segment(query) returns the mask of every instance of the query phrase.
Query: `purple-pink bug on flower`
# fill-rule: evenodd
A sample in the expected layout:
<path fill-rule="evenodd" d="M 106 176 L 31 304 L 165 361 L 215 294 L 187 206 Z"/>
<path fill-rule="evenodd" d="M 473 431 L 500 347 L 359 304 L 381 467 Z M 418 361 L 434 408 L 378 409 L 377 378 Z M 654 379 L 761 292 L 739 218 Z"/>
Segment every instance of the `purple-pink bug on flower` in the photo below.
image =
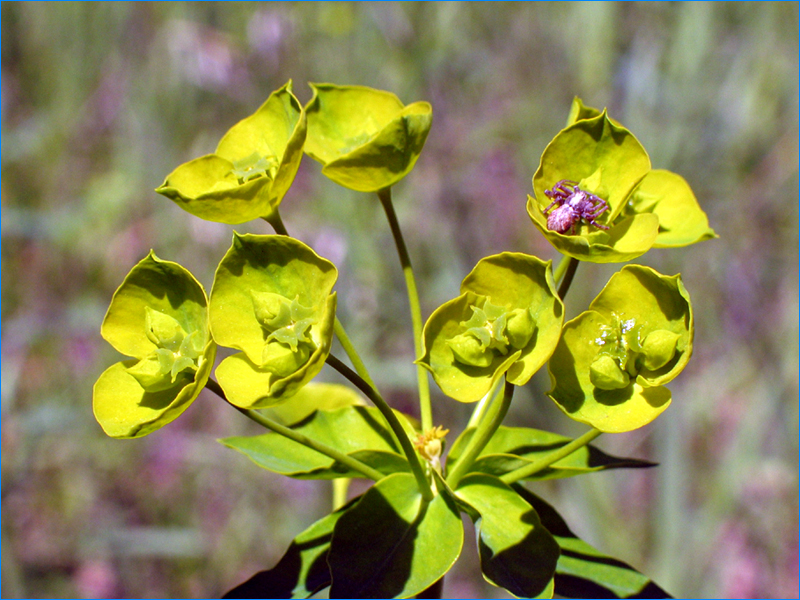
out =
<path fill-rule="evenodd" d="M 606 230 L 610 228 L 595 221 L 609 208 L 607 202 L 597 196 L 579 188 L 577 182 L 566 180 L 561 180 L 553 186 L 553 188 L 544 192 L 547 197 L 553 200 L 542 213 L 547 217 L 547 228 L 558 233 L 574 233 L 575 228 L 582 220 L 600 229 Z"/>

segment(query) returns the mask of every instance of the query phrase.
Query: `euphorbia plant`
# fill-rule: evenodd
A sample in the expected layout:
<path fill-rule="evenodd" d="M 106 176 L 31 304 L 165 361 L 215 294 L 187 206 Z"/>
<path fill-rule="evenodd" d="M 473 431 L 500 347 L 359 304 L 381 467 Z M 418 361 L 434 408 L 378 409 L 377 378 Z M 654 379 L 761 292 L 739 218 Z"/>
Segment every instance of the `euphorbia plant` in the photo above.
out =
<path fill-rule="evenodd" d="M 621 262 L 640 256 L 652 247 L 683 246 L 715 236 L 687 183 L 673 172 L 652 170 L 645 150 L 631 132 L 602 112 L 574 101 L 566 126 L 544 150 L 527 207 L 534 224 L 563 256 L 554 272 L 551 262 L 512 250 L 481 259 L 463 281 L 458 296 L 433 311 L 424 327 L 413 270 L 392 203 L 391 186 L 412 171 L 431 126 L 431 106 L 423 101 L 406 106 L 393 94 L 363 87 L 314 84 L 312 101 L 302 108 L 288 84 L 275 92 L 255 114 L 231 128 L 213 153 L 176 168 L 157 191 L 200 218 L 235 224 L 261 217 L 273 226 L 277 235 L 234 234 L 232 245 L 217 268 L 209 300 L 197 280 L 182 267 L 150 255 L 135 266 L 115 294 L 101 331 L 113 346 L 134 359 L 115 364 L 100 376 L 94 390 L 94 413 L 108 435 L 125 439 L 149 434 L 177 417 L 205 386 L 270 432 L 220 440 L 265 469 L 294 478 L 333 480 L 333 511 L 298 535 L 277 564 L 232 589 L 225 597 L 307 598 L 328 587 L 332 598 L 439 597 L 443 578 L 463 550 L 462 512 L 475 523 L 483 578 L 519 597 L 669 597 L 666 592 L 627 564 L 604 555 L 576 537 L 556 511 L 527 486 L 539 480 L 570 477 L 606 469 L 652 467 L 648 461 L 610 456 L 589 443 L 603 432 L 622 433 L 647 425 L 669 406 L 672 394 L 663 386 L 679 374 L 691 356 L 694 325 L 691 301 L 679 275 L 666 276 L 638 264 L 622 267 L 582 314 L 564 324 L 564 301 L 579 262 Z M 387 404 L 336 316 L 336 266 L 288 234 L 277 210 L 297 170 L 302 149 L 324 165 L 322 173 L 355 191 L 376 193 L 387 215 L 406 280 L 417 359 L 420 417 L 398 413 Z M 576 440 L 546 431 L 503 424 L 515 391 L 546 365 L 553 385 L 548 395 L 565 414 L 590 428 Z M 450 424 L 432 423 L 429 373 L 447 397 L 476 406 L 470 421 L 445 453 Z M 353 387 L 311 382 L 326 363 L 344 376 Z M 365 493 L 347 501 L 347 482 L 356 476 L 375 482 Z M 210 378 L 217 344 L 237 351 L 223 360 Z M 353 368 L 330 352 L 336 335 Z"/>

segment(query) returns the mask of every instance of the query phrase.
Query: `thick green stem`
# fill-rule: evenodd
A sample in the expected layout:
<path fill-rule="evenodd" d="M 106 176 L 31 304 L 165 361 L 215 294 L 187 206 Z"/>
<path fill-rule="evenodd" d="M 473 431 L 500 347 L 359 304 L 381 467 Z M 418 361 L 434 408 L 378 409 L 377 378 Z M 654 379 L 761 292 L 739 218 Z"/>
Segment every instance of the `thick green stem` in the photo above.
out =
<path fill-rule="evenodd" d="M 466 428 L 476 428 L 495 401 L 500 392 L 497 388 L 497 383 L 490 390 L 477 404 L 467 424 Z"/>
<path fill-rule="evenodd" d="M 422 357 L 424 350 L 422 336 L 422 321 L 420 304 L 416 284 L 410 259 L 393 206 L 390 187 L 379 191 L 378 195 L 387 217 L 394 239 L 402 268 L 405 278 L 411 312 L 412 324 L 415 346 L 416 358 Z M 417 365 L 417 372 L 419 395 L 422 431 L 426 431 L 433 427 L 428 374 L 421 365 Z"/>
<path fill-rule="evenodd" d="M 385 475 L 361 461 L 308 437 L 303 434 L 282 425 L 253 410 L 244 409 L 231 404 L 235 408 L 244 415 L 268 429 L 330 457 L 351 469 L 358 472 L 375 481 L 382 479 Z M 209 378 L 205 386 L 230 404 L 223 390 L 215 380 Z"/>
<path fill-rule="evenodd" d="M 363 362 L 345 331 L 343 326 L 337 317 L 334 323 L 334 332 L 336 336 L 354 367 L 357 374 L 373 388 L 377 391 L 377 388 L 370 376 Z"/>
<path fill-rule="evenodd" d="M 502 401 L 498 403 L 493 403 L 487 415 L 482 419 L 463 453 L 457 460 L 452 469 L 448 474 L 446 480 L 451 489 L 455 489 L 461 479 L 467 472 L 486 445 L 497 430 L 505 417 L 512 400 L 515 386 L 506 380 Z"/>
<path fill-rule="evenodd" d="M 267 217 L 261 217 L 266 221 L 272 226 L 276 233 L 280 235 L 289 236 L 288 232 L 283 223 L 278 210 L 277 206 L 272 213 Z"/>
<path fill-rule="evenodd" d="M 603 432 L 593 428 L 580 437 L 552 452 L 541 459 L 524 467 L 511 471 L 500 477 L 504 483 L 511 484 L 531 476 L 548 467 L 559 460 L 571 454 L 589 443 Z"/>
<path fill-rule="evenodd" d="M 334 356 L 329 354 L 326 362 L 351 382 L 374 403 L 386 420 L 405 455 L 416 479 L 423 498 L 427 501 L 433 500 L 433 494 L 417 453 L 410 439 L 396 415 L 377 390 L 364 380 L 355 372 Z"/>
<path fill-rule="evenodd" d="M 565 257 L 559 265 L 557 271 L 562 272 L 562 264 L 566 263 L 565 272 L 558 289 L 558 295 L 563 300 L 566 294 L 569 289 L 580 261 L 571 257 Z M 557 277 L 555 281 L 559 281 Z"/>

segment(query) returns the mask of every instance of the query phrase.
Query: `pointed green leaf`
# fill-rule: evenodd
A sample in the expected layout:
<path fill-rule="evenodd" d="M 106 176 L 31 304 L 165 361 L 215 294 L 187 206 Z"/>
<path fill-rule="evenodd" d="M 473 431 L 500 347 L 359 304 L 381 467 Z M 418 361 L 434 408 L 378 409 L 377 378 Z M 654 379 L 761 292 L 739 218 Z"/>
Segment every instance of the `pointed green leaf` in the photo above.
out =
<path fill-rule="evenodd" d="M 569 126 L 580 120 L 596 118 L 603 113 L 595 108 L 584 105 L 582 99 L 576 96 L 573 100 L 568 117 L 566 126 Z"/>
<path fill-rule="evenodd" d="M 548 454 L 572 441 L 570 438 L 537 429 L 500 426 L 469 471 L 491 474 L 497 477 L 541 459 Z M 651 462 L 637 459 L 621 458 L 609 455 L 592 445 L 587 445 L 532 476 L 530 480 L 542 480 L 568 477 L 601 470 L 623 468 L 644 468 L 657 466 Z M 469 442 L 476 429 L 470 427 L 456 441 L 448 454 L 448 465 L 456 461 Z"/>
<path fill-rule="evenodd" d="M 455 492 L 456 496 L 471 507 L 477 514 L 476 531 L 484 578 L 491 583 L 504 588 L 517 597 L 531 598 L 547 592 L 552 581 L 560 551 L 558 545 L 546 528 L 542 525 L 535 509 L 511 487 L 491 475 L 472 473 L 463 478 Z"/>
<path fill-rule="evenodd" d="M 343 514 L 355 505 L 361 498 L 351 500 L 347 505 L 317 521 L 295 538 L 279 562 L 271 569 L 259 572 L 243 583 L 227 592 L 222 598 L 229 599 L 267 598 L 282 599 L 295 599 L 308 598 L 323 588 L 330 585 L 330 573 L 326 560 L 334 527 Z"/>
<path fill-rule="evenodd" d="M 575 535 L 555 509 L 543 500 L 520 485 L 513 485 L 514 489 L 537 511 L 543 525 L 554 537 L 561 549 L 561 554 L 556 568 L 555 583 L 555 593 L 566 598 L 671 598 L 671 596 L 648 578 L 634 569 L 629 565 L 601 553 Z"/>
<path fill-rule="evenodd" d="M 463 542 L 463 529 L 458 508 L 450 495 L 446 493 L 437 494 L 429 503 L 424 502 L 412 474 L 396 473 L 381 480 L 366 492 L 358 504 L 339 519 L 335 527 L 328 560 L 332 578 L 330 598 L 409 598 L 428 588 L 448 571 L 459 556 Z"/>
<path fill-rule="evenodd" d="M 308 137 L 304 151 L 323 164 L 323 174 L 343 186 L 359 191 L 374 192 L 391 186 L 411 171 L 423 147 L 431 125 L 432 109 L 427 102 L 419 102 L 406 106 L 393 94 L 360 86 L 338 86 L 330 84 L 311 84 L 313 96 L 306 108 L 308 119 Z"/>
<path fill-rule="evenodd" d="M 306 135 L 305 111 L 291 92 L 291 81 L 271 95 L 255 113 L 236 124 L 224 135 L 214 155 L 207 155 L 184 164 L 173 171 L 156 191 L 174 201 L 185 210 L 203 219 L 231 224 L 241 223 L 262 217 L 269 218 L 276 210 L 295 177 L 302 155 L 302 150 Z"/>
<path fill-rule="evenodd" d="M 316 411 L 305 420 L 295 424 L 292 428 L 308 437 L 358 459 L 381 472 L 388 474 L 409 469 L 408 464 L 388 427 L 377 409 L 363 406 L 349 406 L 333 410 Z M 351 471 L 331 458 L 304 445 L 274 433 L 264 435 L 232 437 L 219 440 L 223 444 L 244 454 L 259 466 L 268 470 L 300 479 L 331 479 L 341 477 L 364 477 L 360 473 Z M 400 413 L 396 413 L 402 422 L 404 418 Z"/>
<path fill-rule="evenodd" d="M 659 231 L 653 247 L 679 247 L 718 237 L 709 226 L 707 216 L 702 210 L 688 183 L 680 176 L 667 170 L 653 170 L 647 174 L 633 193 L 625 209 L 626 214 L 640 213 L 652 213 L 659 217 Z"/>

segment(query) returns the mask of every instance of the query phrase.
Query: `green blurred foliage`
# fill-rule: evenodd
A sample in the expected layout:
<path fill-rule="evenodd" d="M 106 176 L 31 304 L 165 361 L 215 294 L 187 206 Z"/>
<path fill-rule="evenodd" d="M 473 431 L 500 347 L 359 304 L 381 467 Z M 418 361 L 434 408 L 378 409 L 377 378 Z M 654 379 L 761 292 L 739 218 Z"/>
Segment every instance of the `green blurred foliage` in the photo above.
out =
<path fill-rule="evenodd" d="M 433 106 L 433 127 L 418 163 L 393 194 L 421 289 L 424 317 L 457 292 L 459 282 L 483 255 L 518 250 L 551 260 L 556 254 L 528 219 L 524 205 L 542 150 L 564 124 L 574 94 L 602 108 L 636 134 L 657 167 L 679 172 L 690 183 L 720 239 L 677 250 L 653 250 L 637 261 L 670 275 L 681 271 L 696 310 L 695 353 L 685 372 L 671 384 L 673 406 L 644 430 L 599 439 L 604 450 L 661 462 L 659 469 L 607 472 L 536 487 L 562 511 L 575 532 L 599 549 L 634 565 L 677 596 L 796 597 L 798 581 L 798 9 L 796 3 L 35 3 L 3 2 L 2 11 L 2 582 L 4 597 L 213 597 L 277 560 L 293 536 L 329 510 L 329 484 L 300 482 L 269 474 L 217 443 L 216 438 L 259 431 L 206 391 L 171 427 L 137 441 L 106 439 L 91 413 L 91 385 L 104 368 L 121 358 L 98 335 L 103 313 L 122 278 L 150 249 L 187 267 L 208 289 L 216 265 L 231 242 L 232 226 L 198 220 L 152 191 L 175 166 L 212 150 L 221 135 L 291 77 L 301 102 L 312 97 L 305 81 L 366 85 L 395 92 L 404 103 L 427 99 Z M 339 314 L 375 378 L 396 409 L 413 412 L 415 375 L 407 302 L 391 238 L 375 198 L 340 188 L 319 174 L 319 165 L 306 158 L 281 208 L 288 230 L 339 266 Z M 547 376 L 540 373 L 515 397 L 508 422 L 573 435 L 582 431 L 546 399 Z M 585 264 L 580 268 L 567 301 L 567 319 L 582 312 L 618 266 Z M 464 556 L 444 584 L 446 597 L 502 595 L 475 577 L 477 558 L 468 541 Z M 465 425 L 470 407 L 435 396 L 434 421 L 456 430 Z M 269 232 L 265 223 L 236 226 L 239 232 Z"/>

